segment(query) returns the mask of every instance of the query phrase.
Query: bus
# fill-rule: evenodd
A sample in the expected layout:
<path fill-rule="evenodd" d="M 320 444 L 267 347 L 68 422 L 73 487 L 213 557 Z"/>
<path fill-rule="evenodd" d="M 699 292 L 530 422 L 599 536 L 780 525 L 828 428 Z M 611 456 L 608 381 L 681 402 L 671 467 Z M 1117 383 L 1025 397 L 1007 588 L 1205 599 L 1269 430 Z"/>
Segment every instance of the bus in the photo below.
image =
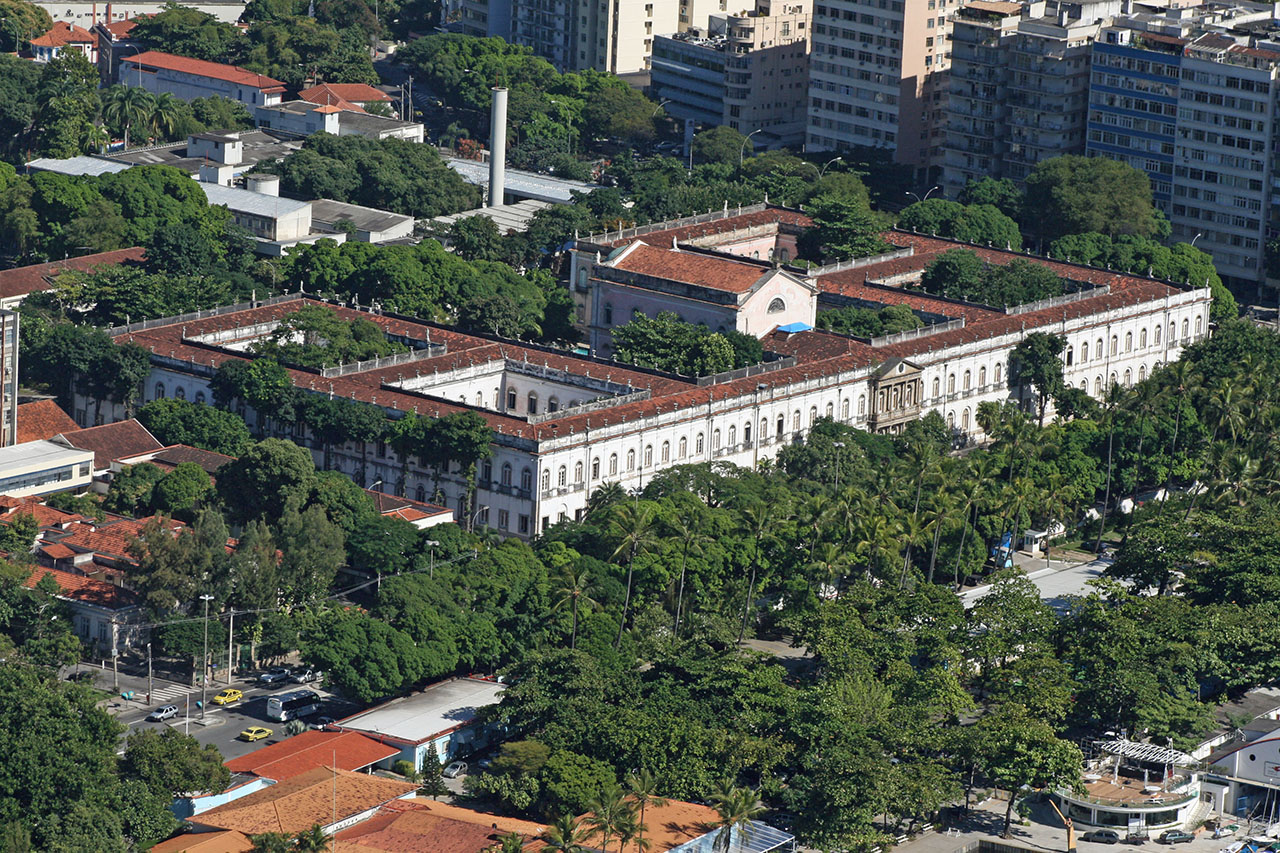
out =
<path fill-rule="evenodd" d="M 316 692 L 309 690 L 297 690 L 268 698 L 267 704 L 267 717 L 272 720 L 282 722 L 316 713 L 321 707 L 322 699 Z"/>

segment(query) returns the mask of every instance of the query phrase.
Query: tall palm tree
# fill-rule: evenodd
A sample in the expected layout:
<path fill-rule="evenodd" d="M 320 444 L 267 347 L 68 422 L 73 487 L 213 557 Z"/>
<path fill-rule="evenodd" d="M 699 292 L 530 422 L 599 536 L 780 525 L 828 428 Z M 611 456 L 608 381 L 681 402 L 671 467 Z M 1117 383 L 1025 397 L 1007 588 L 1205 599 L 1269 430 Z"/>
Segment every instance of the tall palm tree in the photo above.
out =
<path fill-rule="evenodd" d="M 520 853 L 523 849 L 525 841 L 524 837 L 514 831 L 505 834 L 500 837 L 498 845 L 492 849 L 497 853 Z"/>
<path fill-rule="evenodd" d="M 166 92 L 156 95 L 151 106 L 151 112 L 147 119 L 147 123 L 156 137 L 170 138 L 175 133 L 181 113 L 180 102 L 171 94 Z"/>
<path fill-rule="evenodd" d="M 575 649 L 580 607 L 591 609 L 598 609 L 600 605 L 592 596 L 599 589 L 592 581 L 589 571 L 574 572 L 571 568 L 566 566 L 559 581 L 558 596 L 553 608 L 557 610 L 568 604 L 571 608 L 572 618 L 571 649 Z"/>
<path fill-rule="evenodd" d="M 912 549 L 921 544 L 928 534 L 931 522 L 923 520 L 918 511 L 906 517 L 900 526 L 903 545 L 903 565 L 898 589 L 905 589 L 907 579 L 911 566 L 911 559 Z"/>
<path fill-rule="evenodd" d="M 633 809 L 624 815 L 617 828 L 620 853 L 628 853 L 628 848 L 633 847 L 632 853 L 647 853 L 652 842 L 643 835 L 647 827 Z"/>
<path fill-rule="evenodd" d="M 102 153 L 110 141 L 110 136 L 106 128 L 99 124 L 90 124 L 85 129 L 83 142 L 85 153 Z"/>
<path fill-rule="evenodd" d="M 682 621 L 684 590 L 687 566 L 690 555 L 701 553 L 701 544 L 709 539 L 698 527 L 692 511 L 685 511 L 672 520 L 667 520 L 663 525 L 669 535 L 676 537 L 681 543 L 681 564 L 673 629 L 673 636 L 678 640 Z"/>
<path fill-rule="evenodd" d="M 131 128 L 146 123 L 151 115 L 154 99 L 151 93 L 142 88 L 117 85 L 105 90 L 104 97 L 103 116 L 107 121 L 119 126 L 123 131 L 125 149 L 129 147 Z"/>
<path fill-rule="evenodd" d="M 626 493 L 620 483 L 612 482 L 605 482 L 594 491 L 588 499 L 587 506 L 588 513 L 593 513 L 619 503 L 626 499 Z"/>
<path fill-rule="evenodd" d="M 764 540 L 773 538 L 771 528 L 776 519 L 774 512 L 776 505 L 757 500 L 748 504 L 741 510 L 742 518 L 753 537 L 754 545 L 750 577 L 745 597 L 738 641 L 739 645 L 743 642 L 747 622 L 755 591 L 756 579 L 760 565 Z"/>
<path fill-rule="evenodd" d="M 739 849 L 751 834 L 751 822 L 763 813 L 764 807 L 758 798 L 758 792 L 749 788 L 727 787 L 723 785 L 712 797 L 712 804 L 718 815 L 717 827 L 719 831 L 713 844 L 713 849 L 719 853 L 727 853 L 730 847 L 733 831 L 736 827 L 739 833 Z"/>
<path fill-rule="evenodd" d="M 315 824 L 310 829 L 295 836 L 294 850 L 300 853 L 321 853 L 329 849 L 330 839 L 319 824 Z"/>
<path fill-rule="evenodd" d="M 581 821 L 569 814 L 564 814 L 559 817 L 550 825 L 543 830 L 541 837 L 548 849 L 556 853 L 581 853 L 587 840 L 588 834 Z"/>
<path fill-rule="evenodd" d="M 1116 384 L 1107 389 L 1104 399 L 1101 419 L 1107 426 L 1108 439 L 1107 444 L 1107 463 L 1103 506 L 1098 533 L 1094 547 L 1095 554 L 1100 548 L 1102 539 L 1105 529 L 1109 506 L 1113 468 L 1114 431 L 1119 407 L 1123 399 L 1124 391 L 1122 387 Z"/>
<path fill-rule="evenodd" d="M 658 796 L 657 790 L 658 786 L 656 777 L 646 768 L 641 768 L 638 772 L 628 776 L 626 781 L 632 801 L 639 807 L 638 831 L 640 852 L 648 845 L 643 833 L 648 829 L 645 820 L 646 811 L 649 806 L 660 808 L 667 804 L 667 800 Z"/>
<path fill-rule="evenodd" d="M 652 507 L 647 504 L 641 505 L 638 501 L 616 504 L 613 508 L 608 527 L 610 531 L 619 541 L 610 558 L 615 561 L 620 555 L 626 555 L 627 565 L 627 581 L 623 608 L 615 648 L 620 646 L 627 619 L 632 592 L 634 564 L 636 556 L 656 542 L 656 521 Z"/>
<path fill-rule="evenodd" d="M 620 827 L 625 823 L 632 808 L 631 804 L 625 799 L 623 792 L 616 782 L 610 782 L 589 806 L 590 814 L 585 820 L 588 827 L 601 837 L 601 851 L 608 853 L 609 840 L 617 835 Z M 620 849 L 618 853 L 626 853 Z"/>

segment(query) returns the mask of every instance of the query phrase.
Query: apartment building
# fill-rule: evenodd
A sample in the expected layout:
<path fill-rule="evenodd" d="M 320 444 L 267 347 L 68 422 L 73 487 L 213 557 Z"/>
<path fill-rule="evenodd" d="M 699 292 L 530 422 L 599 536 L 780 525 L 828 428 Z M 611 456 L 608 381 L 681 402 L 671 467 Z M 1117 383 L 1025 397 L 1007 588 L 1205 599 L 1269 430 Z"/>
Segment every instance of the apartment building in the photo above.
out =
<path fill-rule="evenodd" d="M 0 309 L 0 447 L 6 447 L 17 443 L 17 417 L 19 369 L 19 314 L 15 311 Z"/>
<path fill-rule="evenodd" d="M 891 149 L 896 162 L 917 167 L 925 178 L 930 167 L 940 164 L 945 125 L 946 94 L 945 73 L 949 65 L 948 18 L 961 4 L 960 0 L 822 0 L 813 6 L 808 114 L 806 146 L 809 151 L 834 151 L 860 145 Z"/>
<path fill-rule="evenodd" d="M 678 31 L 680 0 L 648 0 L 632 2 L 621 0 L 512 0 L 510 15 L 510 41 L 528 47 L 562 71 L 593 69 L 621 75 L 647 73 L 654 37 L 658 34 Z M 479 8 L 464 7 L 460 12 L 472 15 L 475 21 L 481 14 Z M 492 13 L 484 12 L 486 19 Z"/>
<path fill-rule="evenodd" d="M 941 185 L 953 195 L 969 181 L 983 177 L 1008 178 L 1021 183 L 1038 162 L 1055 156 L 1084 153 L 1091 46 L 1108 17 L 1122 11 L 1119 0 L 1078 3 L 1044 1 L 1027 3 L 975 0 L 953 15 L 951 79 Z"/>
<path fill-rule="evenodd" d="M 1258 288 L 1265 282 L 1264 246 L 1280 214 L 1272 187 L 1276 179 L 1273 163 L 1280 70 L 1280 43 L 1261 37 L 1248 25 L 1261 23 L 1264 35 L 1270 25 L 1270 15 L 1258 22 L 1256 10 L 1244 9 L 1242 16 L 1224 16 L 1221 11 L 1194 16 L 1132 17 L 1108 28 L 1093 49 L 1087 150 L 1090 155 L 1116 158 L 1145 171 L 1151 178 L 1155 200 L 1169 218 L 1175 239 L 1192 243 L 1211 254 L 1223 281 L 1240 288 Z"/>
<path fill-rule="evenodd" d="M 654 42 L 651 71 L 651 93 L 671 116 L 710 125 L 726 125 L 745 134 L 760 131 L 754 141 L 757 148 L 799 147 L 804 143 L 810 20 L 808 0 L 771 5 L 769 0 L 760 0 L 755 9 L 743 15 L 710 15 L 708 26 L 657 37 Z"/>

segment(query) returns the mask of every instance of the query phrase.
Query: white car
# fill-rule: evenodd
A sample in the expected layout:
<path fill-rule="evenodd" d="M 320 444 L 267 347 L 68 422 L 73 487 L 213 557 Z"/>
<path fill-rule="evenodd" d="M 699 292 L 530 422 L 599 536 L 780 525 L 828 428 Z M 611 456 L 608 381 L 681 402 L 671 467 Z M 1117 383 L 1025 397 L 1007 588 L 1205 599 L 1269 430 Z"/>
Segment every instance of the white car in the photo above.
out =
<path fill-rule="evenodd" d="M 290 676 L 290 670 L 282 668 L 274 668 L 262 673 L 258 678 L 258 682 L 262 684 L 273 684 L 285 682 Z"/>
<path fill-rule="evenodd" d="M 178 712 L 178 706 L 171 704 L 154 709 L 147 717 L 147 721 L 158 722 L 167 720 L 177 716 Z"/>
<path fill-rule="evenodd" d="M 467 773 L 467 763 L 460 761 L 454 761 L 447 766 L 443 771 L 442 775 L 446 778 L 456 778 Z"/>

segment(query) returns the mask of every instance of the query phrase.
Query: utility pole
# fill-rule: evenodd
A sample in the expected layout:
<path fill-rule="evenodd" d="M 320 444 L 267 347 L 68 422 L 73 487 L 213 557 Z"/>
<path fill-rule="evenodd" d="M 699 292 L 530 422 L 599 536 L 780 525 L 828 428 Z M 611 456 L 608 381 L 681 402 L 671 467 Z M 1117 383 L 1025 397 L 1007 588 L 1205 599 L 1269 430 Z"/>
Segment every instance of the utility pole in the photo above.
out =
<path fill-rule="evenodd" d="M 118 675 L 118 659 L 119 655 L 118 642 L 118 624 L 113 617 L 111 624 L 112 626 L 112 649 L 113 671 L 113 689 L 118 690 L 119 686 Z"/>
<path fill-rule="evenodd" d="M 429 547 L 430 551 L 430 557 L 429 578 L 433 579 L 434 575 L 435 549 L 441 543 L 437 540 L 426 540 L 422 543 Z"/>
<path fill-rule="evenodd" d="M 147 705 L 151 706 L 151 699 L 153 688 L 152 658 L 151 643 L 147 642 L 147 649 L 148 683 L 147 696 Z"/>
<path fill-rule="evenodd" d="M 232 683 L 233 659 L 233 640 L 234 618 L 235 612 L 233 607 L 230 612 L 228 632 L 228 649 L 227 672 L 227 684 L 229 687 Z"/>
<path fill-rule="evenodd" d="M 205 713 L 208 667 L 208 610 L 209 602 L 214 596 L 205 594 L 199 597 L 204 603 L 204 649 L 202 658 L 200 718 L 204 719 Z"/>

